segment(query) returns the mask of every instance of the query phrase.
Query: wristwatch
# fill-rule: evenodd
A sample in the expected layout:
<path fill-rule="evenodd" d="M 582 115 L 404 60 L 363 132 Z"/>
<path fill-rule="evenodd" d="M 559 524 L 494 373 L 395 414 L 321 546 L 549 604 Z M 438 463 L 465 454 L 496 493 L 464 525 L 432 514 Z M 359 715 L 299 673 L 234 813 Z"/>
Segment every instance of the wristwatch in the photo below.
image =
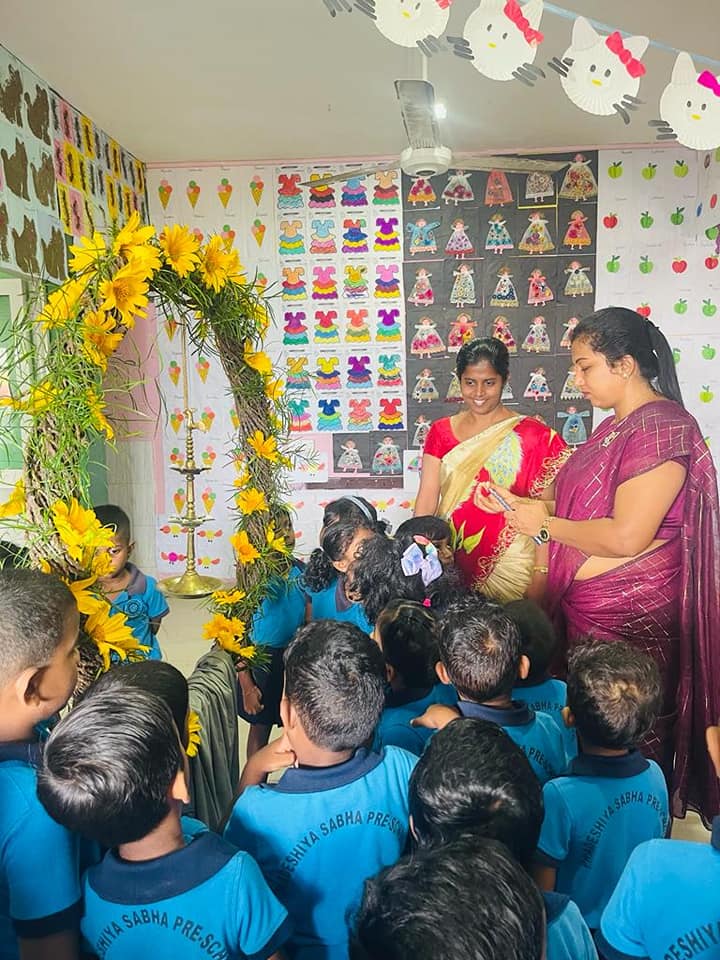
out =
<path fill-rule="evenodd" d="M 545 544 L 551 540 L 551 535 L 549 529 L 550 522 L 554 519 L 554 516 L 550 515 L 544 519 L 537 536 L 540 543 Z"/>

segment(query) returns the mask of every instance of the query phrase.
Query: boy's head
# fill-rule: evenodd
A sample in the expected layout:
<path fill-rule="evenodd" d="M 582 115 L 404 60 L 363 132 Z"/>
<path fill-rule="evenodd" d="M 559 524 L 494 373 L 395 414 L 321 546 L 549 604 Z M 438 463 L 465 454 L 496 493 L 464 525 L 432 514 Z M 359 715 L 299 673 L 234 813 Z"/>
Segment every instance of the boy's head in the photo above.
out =
<path fill-rule="evenodd" d="M 74 690 L 77 680 L 79 615 L 75 600 L 69 588 L 56 577 L 36 570 L 5 568 L 0 571 L 0 741 L 29 738 L 35 724 L 50 717 L 64 706 Z"/>
<path fill-rule="evenodd" d="M 529 660 L 529 671 L 527 683 L 535 683 L 547 677 L 549 667 L 556 653 L 558 642 L 556 633 L 550 619 L 535 602 L 525 599 L 508 602 L 504 608 L 506 614 L 513 622 L 517 628 L 520 636 L 521 651 Z"/>
<path fill-rule="evenodd" d="M 510 694 L 517 679 L 525 679 L 529 671 L 529 661 L 521 654 L 519 631 L 501 607 L 474 596 L 468 596 L 452 602 L 447 609 L 442 621 L 439 639 L 441 662 L 438 668 L 438 675 L 443 682 L 453 684 L 462 698 L 479 703 L 484 703 Z"/>
<path fill-rule="evenodd" d="M 38 796 L 50 815 L 68 829 L 110 848 L 140 840 L 149 834 L 174 810 L 179 817 L 179 803 L 189 801 L 185 776 L 184 754 L 170 710 L 160 698 L 138 688 L 121 696 L 116 687 L 111 686 L 86 698 L 57 725 L 46 745 L 38 778 Z"/>
<path fill-rule="evenodd" d="M 453 542 L 452 531 L 448 522 L 440 517 L 429 515 L 409 518 L 398 527 L 395 536 L 404 548 L 410 545 L 416 536 L 424 537 L 436 547 L 440 561 L 444 565 L 452 565 L 454 561 Z"/>
<path fill-rule="evenodd" d="M 281 714 L 288 741 L 300 760 L 310 746 L 335 753 L 358 748 L 370 738 L 377 724 L 384 705 L 385 674 L 382 653 L 372 639 L 357 627 L 349 623 L 320 619 L 301 627 L 285 651 L 285 685 Z"/>
<path fill-rule="evenodd" d="M 634 747 L 647 735 L 653 725 L 661 705 L 662 689 L 658 668 L 653 659 L 625 642 L 593 642 L 576 647 L 569 656 L 567 688 L 567 721 L 575 726 L 585 745 L 613 749 L 626 749 Z"/>
<path fill-rule="evenodd" d="M 449 842 L 466 833 L 497 840 L 505 844 L 518 862 L 528 868 L 536 849 L 543 817 L 542 788 L 524 753 L 498 725 L 479 719 L 461 718 L 449 724 L 430 740 L 411 777 L 409 799 L 413 833 L 420 847 Z"/>
<path fill-rule="evenodd" d="M 456 960 L 460 958 L 481 958 L 485 960 L 539 960 L 543 956 L 545 916 L 542 898 L 534 883 L 499 842 L 472 836 L 466 836 L 448 843 L 427 849 L 405 858 L 366 882 L 350 951 L 351 960 Z"/>
<path fill-rule="evenodd" d="M 127 514 L 119 506 L 107 504 L 94 507 L 94 513 L 103 527 L 108 527 L 114 531 L 113 546 L 106 550 L 111 562 L 108 578 L 114 576 L 126 566 L 134 545 L 131 539 L 131 531 L 130 520 Z"/>
<path fill-rule="evenodd" d="M 373 636 L 383 652 L 389 681 L 398 680 L 406 689 L 422 689 L 433 686 L 437 682 L 436 667 L 439 657 L 437 638 L 437 622 L 431 611 L 416 601 L 398 599 L 392 601 L 381 611 L 376 621 Z"/>

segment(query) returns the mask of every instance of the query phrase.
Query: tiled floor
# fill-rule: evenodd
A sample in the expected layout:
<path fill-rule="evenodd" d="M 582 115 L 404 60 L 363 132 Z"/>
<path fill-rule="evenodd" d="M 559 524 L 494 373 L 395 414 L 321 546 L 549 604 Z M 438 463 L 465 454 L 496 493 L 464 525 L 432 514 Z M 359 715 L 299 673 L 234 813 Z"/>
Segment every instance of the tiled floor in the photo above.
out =
<path fill-rule="evenodd" d="M 202 625 L 209 618 L 202 601 L 169 598 L 170 613 L 164 620 L 159 635 L 160 642 L 166 658 L 180 669 L 187 675 L 191 673 L 194 665 L 208 648 L 207 642 L 202 639 Z M 673 828 L 673 838 L 708 842 L 709 835 L 696 815 L 690 813 L 685 820 L 675 821 Z M 247 726 L 241 722 L 240 727 L 242 762 L 244 756 Z"/>

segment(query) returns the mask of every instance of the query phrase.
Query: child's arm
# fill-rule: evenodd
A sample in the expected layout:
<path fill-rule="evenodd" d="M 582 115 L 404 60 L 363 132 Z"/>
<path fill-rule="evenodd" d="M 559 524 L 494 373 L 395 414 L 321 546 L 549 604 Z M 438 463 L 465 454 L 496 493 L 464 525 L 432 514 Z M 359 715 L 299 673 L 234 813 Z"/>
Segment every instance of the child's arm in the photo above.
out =
<path fill-rule="evenodd" d="M 78 946 L 78 936 L 76 931 L 65 931 L 37 939 L 18 939 L 18 948 L 20 960 L 75 960 L 79 957 Z"/>
<path fill-rule="evenodd" d="M 243 702 L 243 707 L 246 713 L 252 715 L 260 713 L 263 707 L 262 695 L 259 689 L 254 682 L 252 675 L 249 669 L 244 669 L 237 672 L 239 686 Z"/>
<path fill-rule="evenodd" d="M 460 718 L 460 713 L 456 708 L 441 704 L 432 704 L 423 714 L 411 720 L 411 726 L 427 728 L 433 730 L 437 730 L 442 729 L 454 720 Z"/>
<path fill-rule="evenodd" d="M 556 868 L 537 863 L 533 866 L 532 873 L 533 877 L 539 888 L 543 891 L 551 892 L 555 890 L 557 872 Z"/>
<path fill-rule="evenodd" d="M 240 795 L 248 787 L 264 783 L 270 773 L 285 769 L 295 764 L 296 757 L 285 734 L 257 752 L 249 758 L 243 770 L 240 780 Z"/>

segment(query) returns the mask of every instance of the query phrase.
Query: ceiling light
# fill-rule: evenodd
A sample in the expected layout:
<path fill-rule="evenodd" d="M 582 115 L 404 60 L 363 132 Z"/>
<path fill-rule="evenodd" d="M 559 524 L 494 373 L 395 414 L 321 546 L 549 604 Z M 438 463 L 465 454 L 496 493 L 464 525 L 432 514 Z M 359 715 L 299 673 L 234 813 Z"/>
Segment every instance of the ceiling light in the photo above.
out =
<path fill-rule="evenodd" d="M 444 103 L 437 101 L 434 106 L 434 113 L 436 118 L 440 120 L 444 120 L 447 116 L 447 109 Z"/>

